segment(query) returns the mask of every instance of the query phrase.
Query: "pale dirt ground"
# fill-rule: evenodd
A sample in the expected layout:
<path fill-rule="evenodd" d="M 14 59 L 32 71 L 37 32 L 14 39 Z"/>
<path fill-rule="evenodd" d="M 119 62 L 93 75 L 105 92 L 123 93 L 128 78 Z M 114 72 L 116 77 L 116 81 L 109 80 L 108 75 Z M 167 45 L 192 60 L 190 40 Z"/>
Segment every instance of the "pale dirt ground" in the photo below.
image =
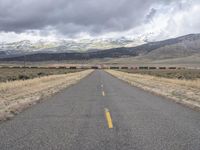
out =
<path fill-rule="evenodd" d="M 46 76 L 44 77 L 21 81 L 15 81 L 4 83 L 0 83 L 0 120 L 8 119 L 21 111 L 29 106 L 34 104 L 38 102 L 48 96 L 50 96 L 55 93 L 71 85 L 76 83 L 81 79 L 85 77 L 90 74 L 93 70 L 86 70 L 80 72 L 70 73 L 62 75 L 56 75 Z"/>
<path fill-rule="evenodd" d="M 147 75 L 134 74 L 113 70 L 105 70 L 112 75 L 129 83 L 132 85 L 143 89 L 154 93 L 160 95 L 167 97 L 174 100 L 179 103 L 185 104 L 191 107 L 195 108 L 200 109 L 200 79 L 194 80 L 185 80 L 171 79 L 163 78 Z"/>

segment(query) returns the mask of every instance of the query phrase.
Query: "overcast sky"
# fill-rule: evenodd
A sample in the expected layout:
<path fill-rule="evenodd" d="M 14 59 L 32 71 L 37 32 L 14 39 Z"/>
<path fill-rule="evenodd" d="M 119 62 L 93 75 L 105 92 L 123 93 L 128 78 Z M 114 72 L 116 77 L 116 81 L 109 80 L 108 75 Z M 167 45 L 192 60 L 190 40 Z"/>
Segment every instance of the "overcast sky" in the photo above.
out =
<path fill-rule="evenodd" d="M 122 37 L 133 38 L 144 37 L 150 41 L 164 39 L 191 33 L 200 33 L 200 0 L 0 0 L 0 42 L 7 41 L 15 41 L 27 39 L 29 40 L 48 39 L 46 40 L 65 39 L 96 38 L 117 38 Z"/>

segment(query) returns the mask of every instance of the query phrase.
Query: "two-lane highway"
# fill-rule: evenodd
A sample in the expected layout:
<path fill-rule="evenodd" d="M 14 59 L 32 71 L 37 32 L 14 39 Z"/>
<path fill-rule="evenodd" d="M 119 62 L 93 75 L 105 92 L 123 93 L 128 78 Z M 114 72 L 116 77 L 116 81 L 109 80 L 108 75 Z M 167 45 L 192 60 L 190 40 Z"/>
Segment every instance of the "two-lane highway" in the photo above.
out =
<path fill-rule="evenodd" d="M 124 82 L 111 76 L 103 71 L 98 70 L 76 84 L 70 87 L 47 100 L 30 108 L 16 116 L 12 120 L 0 123 L 0 150 L 200 150 L 200 112 L 195 111 L 166 99 L 152 94 L 131 86 Z"/>

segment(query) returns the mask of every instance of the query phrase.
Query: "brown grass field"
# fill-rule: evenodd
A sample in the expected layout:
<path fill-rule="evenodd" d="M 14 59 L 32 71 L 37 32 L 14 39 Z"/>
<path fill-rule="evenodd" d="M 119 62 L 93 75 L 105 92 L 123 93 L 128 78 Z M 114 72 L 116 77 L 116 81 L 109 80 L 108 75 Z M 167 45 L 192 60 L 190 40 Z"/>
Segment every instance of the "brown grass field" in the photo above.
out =
<path fill-rule="evenodd" d="M 18 80 L 32 79 L 34 78 L 41 77 L 49 75 L 65 74 L 70 73 L 76 72 L 83 71 L 83 69 L 74 69 L 56 68 L 0 68 L 0 82 L 4 82 Z"/>
<path fill-rule="evenodd" d="M 119 70 L 124 72 L 131 73 L 145 75 L 150 75 L 158 77 L 170 78 L 174 79 L 178 79 L 185 80 L 183 79 L 190 80 L 200 79 L 200 69 L 180 69 L 168 70 L 170 69 L 162 70 L 158 69 L 154 70 L 138 70 L 130 69 L 127 69 L 123 70 Z"/>

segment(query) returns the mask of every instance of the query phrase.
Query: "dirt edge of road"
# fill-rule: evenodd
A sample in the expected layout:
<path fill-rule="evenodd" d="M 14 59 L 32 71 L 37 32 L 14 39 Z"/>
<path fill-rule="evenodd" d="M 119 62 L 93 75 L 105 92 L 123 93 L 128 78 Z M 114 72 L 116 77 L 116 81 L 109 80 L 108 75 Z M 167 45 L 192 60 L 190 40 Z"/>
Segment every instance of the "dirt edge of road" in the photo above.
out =
<path fill-rule="evenodd" d="M 118 78 L 132 85 L 157 95 L 165 97 L 171 100 L 173 100 L 177 103 L 185 105 L 196 110 L 200 110 L 200 90 L 198 86 L 196 87 L 192 86 L 187 86 L 186 80 L 185 82 L 184 80 L 182 84 L 181 81 L 177 79 L 169 79 L 163 78 L 147 75 L 134 74 L 113 70 L 105 70 L 105 71 L 113 76 Z"/>
<path fill-rule="evenodd" d="M 29 107 L 35 104 L 40 102 L 42 100 L 46 99 L 56 93 L 76 83 L 87 76 L 93 72 L 93 70 L 85 70 L 79 72 L 71 73 L 60 75 L 53 75 L 27 80 L 15 81 L 4 83 L 0 83 L 0 121 L 8 120 L 17 114 Z"/>

